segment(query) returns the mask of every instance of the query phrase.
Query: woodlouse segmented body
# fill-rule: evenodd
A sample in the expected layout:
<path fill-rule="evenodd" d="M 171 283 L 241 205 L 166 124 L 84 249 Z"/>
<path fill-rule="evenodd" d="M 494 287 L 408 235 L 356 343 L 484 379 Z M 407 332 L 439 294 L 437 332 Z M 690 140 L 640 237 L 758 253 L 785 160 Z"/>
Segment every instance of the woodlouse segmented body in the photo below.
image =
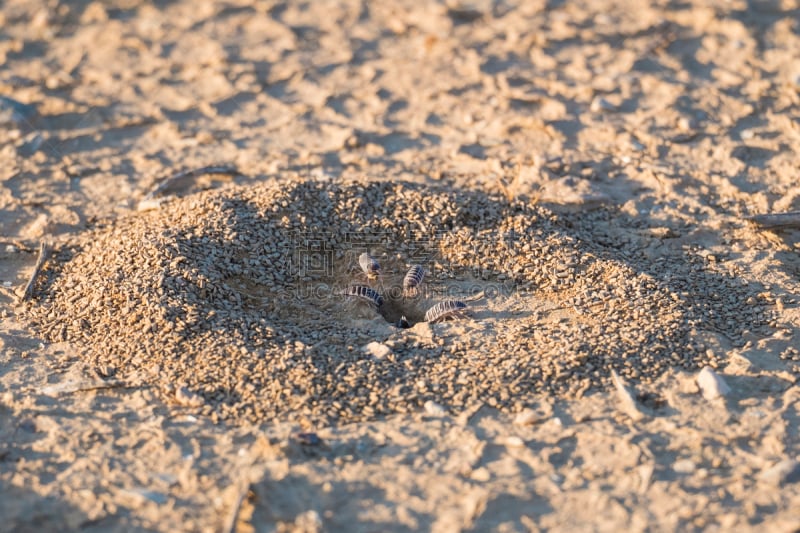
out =
<path fill-rule="evenodd" d="M 424 277 L 425 272 L 423 267 L 420 265 L 412 265 L 406 274 L 403 281 L 403 288 L 405 296 L 416 296 L 418 293 L 420 285 Z"/>
<path fill-rule="evenodd" d="M 349 287 L 342 292 L 346 296 L 354 296 L 364 300 L 372 304 L 378 308 L 382 306 L 384 302 L 383 297 L 376 291 L 370 287 L 362 285 L 355 285 Z"/>
<path fill-rule="evenodd" d="M 359 256 L 359 264 L 362 269 L 369 279 L 373 279 L 377 278 L 380 274 L 381 267 L 377 261 L 367 253 L 365 252 Z"/>
<path fill-rule="evenodd" d="M 428 309 L 425 315 L 425 321 L 432 323 L 436 323 L 446 320 L 460 318 L 464 318 L 467 310 L 467 305 L 460 301 L 451 299 L 443 301 L 434 305 Z"/>

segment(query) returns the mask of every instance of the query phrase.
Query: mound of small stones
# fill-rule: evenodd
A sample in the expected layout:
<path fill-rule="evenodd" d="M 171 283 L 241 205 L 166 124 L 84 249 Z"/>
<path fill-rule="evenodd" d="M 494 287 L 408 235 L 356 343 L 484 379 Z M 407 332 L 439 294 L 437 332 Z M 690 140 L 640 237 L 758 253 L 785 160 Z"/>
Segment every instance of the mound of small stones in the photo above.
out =
<path fill-rule="evenodd" d="M 650 382 L 671 365 L 692 368 L 717 365 L 717 356 L 692 339 L 695 329 L 719 331 L 735 340 L 765 322 L 764 307 L 750 288 L 730 276 L 710 271 L 702 258 L 689 252 L 669 261 L 651 261 L 636 253 L 637 245 L 603 233 L 617 222 L 607 210 L 559 218 L 546 210 L 480 194 L 404 184 L 292 181 L 212 191 L 172 201 L 158 210 L 136 214 L 78 236 L 46 265 L 34 298 L 21 313 L 50 341 L 69 341 L 80 346 L 81 357 L 100 371 L 157 388 L 166 399 L 190 405 L 211 416 L 237 420 L 351 421 L 418 409 L 429 400 L 453 409 L 479 401 L 514 410 L 541 394 L 582 394 L 591 387 L 604 385 L 612 368 L 627 379 Z M 483 290 L 483 306 L 471 320 L 399 330 L 390 324 L 400 312 L 419 323 L 425 306 L 466 287 Z M 354 259 L 365 250 L 376 256 L 387 275 L 378 281 L 389 302 L 381 312 L 340 295 L 342 287 L 365 282 Z M 409 303 L 391 294 L 410 264 L 425 263 L 430 286 L 441 292 Z M 363 346 L 376 341 L 382 344 L 380 358 L 365 352 Z"/>

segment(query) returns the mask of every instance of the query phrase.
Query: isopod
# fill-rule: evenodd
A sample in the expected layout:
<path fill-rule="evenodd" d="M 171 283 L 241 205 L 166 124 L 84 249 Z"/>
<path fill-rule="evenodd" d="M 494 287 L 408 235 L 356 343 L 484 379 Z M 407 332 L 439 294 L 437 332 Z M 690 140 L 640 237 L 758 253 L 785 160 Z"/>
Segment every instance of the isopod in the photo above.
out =
<path fill-rule="evenodd" d="M 446 320 L 460 318 L 464 318 L 468 307 L 466 304 L 458 300 L 449 299 L 441 302 L 434 305 L 428 309 L 425 315 L 425 321 L 432 323 L 436 323 Z"/>
<path fill-rule="evenodd" d="M 381 268 L 378 262 L 371 256 L 368 253 L 364 252 L 359 257 L 358 261 L 361 268 L 369 279 L 374 279 L 380 276 L 380 272 Z"/>
<path fill-rule="evenodd" d="M 370 287 L 362 285 L 353 285 L 344 290 L 342 294 L 346 296 L 354 296 L 364 300 L 372 304 L 379 309 L 383 305 L 384 301 L 383 297 L 376 291 Z"/>
<path fill-rule="evenodd" d="M 423 267 L 420 265 L 412 265 L 404 277 L 403 284 L 404 295 L 411 297 L 418 295 L 419 287 L 424 277 L 425 272 Z"/>

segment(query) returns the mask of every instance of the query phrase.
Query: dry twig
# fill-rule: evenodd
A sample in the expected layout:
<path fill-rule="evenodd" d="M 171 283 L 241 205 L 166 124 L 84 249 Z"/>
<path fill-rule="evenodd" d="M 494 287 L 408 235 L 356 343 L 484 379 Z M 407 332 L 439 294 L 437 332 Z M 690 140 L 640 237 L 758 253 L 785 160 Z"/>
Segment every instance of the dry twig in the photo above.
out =
<path fill-rule="evenodd" d="M 237 489 L 237 497 L 227 517 L 222 530 L 225 533 L 232 533 L 235 531 L 242 505 L 250 490 L 250 482 L 242 482 Z"/>
<path fill-rule="evenodd" d="M 791 211 L 791 212 L 767 214 L 762 214 L 746 217 L 747 220 L 764 229 L 779 229 L 800 228 L 800 211 Z"/>
<path fill-rule="evenodd" d="M 169 177 L 154 187 L 139 203 L 138 210 L 143 211 L 158 206 L 159 202 L 158 198 L 166 195 L 170 190 L 187 185 L 199 177 L 211 174 L 227 174 L 233 176 L 238 176 L 242 174 L 236 167 L 228 165 L 209 165 L 209 166 L 182 171 Z"/>
<path fill-rule="evenodd" d="M 122 388 L 124 389 L 135 388 L 140 388 L 141 384 L 136 384 L 121 380 L 96 381 L 92 380 L 80 380 L 76 381 L 69 381 L 47 386 L 38 390 L 38 392 L 51 396 L 59 396 L 59 395 L 98 390 Z"/>
<path fill-rule="evenodd" d="M 31 298 L 36 280 L 41 270 L 49 256 L 52 250 L 51 245 L 43 240 L 40 244 L 38 258 L 27 284 L 26 285 L 21 296 L 19 296 L 18 302 L 21 303 Z"/>

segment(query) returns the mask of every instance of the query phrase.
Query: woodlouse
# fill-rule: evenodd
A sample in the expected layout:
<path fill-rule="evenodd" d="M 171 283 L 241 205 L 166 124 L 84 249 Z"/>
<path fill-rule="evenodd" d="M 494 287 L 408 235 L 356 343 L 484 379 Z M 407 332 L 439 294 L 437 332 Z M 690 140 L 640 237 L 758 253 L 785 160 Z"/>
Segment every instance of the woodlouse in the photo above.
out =
<path fill-rule="evenodd" d="M 364 300 L 372 304 L 379 309 L 383 305 L 384 301 L 383 297 L 376 291 L 370 287 L 362 285 L 353 285 L 344 290 L 342 294 L 346 296 L 354 296 Z"/>
<path fill-rule="evenodd" d="M 379 263 L 371 256 L 368 253 L 364 252 L 359 257 L 358 261 L 361 268 L 369 279 L 374 279 L 380 276 L 380 272 L 381 268 Z"/>
<path fill-rule="evenodd" d="M 423 267 L 420 265 L 412 265 L 406 274 L 403 281 L 403 287 L 404 295 L 411 297 L 418 295 L 419 287 L 424 277 L 425 272 Z"/>
<path fill-rule="evenodd" d="M 468 306 L 464 303 L 458 300 L 449 299 L 436 304 L 429 308 L 425 315 L 425 321 L 432 323 L 436 323 L 446 320 L 466 317 L 466 313 Z"/>

